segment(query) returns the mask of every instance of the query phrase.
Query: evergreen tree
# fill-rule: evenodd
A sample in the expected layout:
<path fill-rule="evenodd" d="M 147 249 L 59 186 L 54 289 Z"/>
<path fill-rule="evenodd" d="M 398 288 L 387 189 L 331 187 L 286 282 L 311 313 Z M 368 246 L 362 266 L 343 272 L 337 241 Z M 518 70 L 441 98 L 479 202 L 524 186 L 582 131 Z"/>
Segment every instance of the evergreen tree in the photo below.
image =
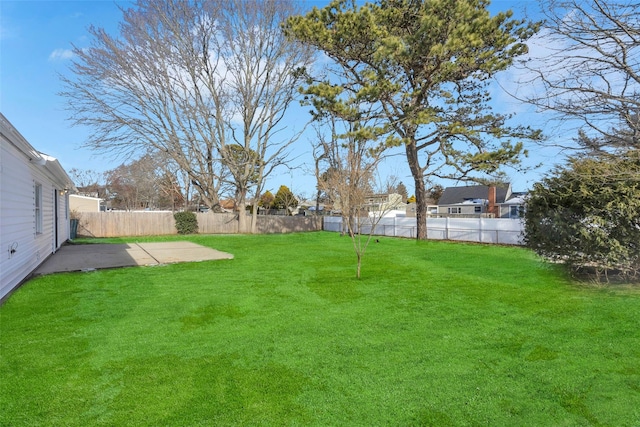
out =
<path fill-rule="evenodd" d="M 491 112 L 487 85 L 494 74 L 509 67 L 515 58 L 528 50 L 524 43 L 537 29 L 536 25 L 511 19 L 511 11 L 490 16 L 487 0 L 382 0 L 363 4 L 355 0 L 335 0 L 323 9 L 315 8 L 305 16 L 295 16 L 288 19 L 284 31 L 290 37 L 317 48 L 334 61 L 327 66 L 332 71 L 320 80 L 310 79 L 304 92 L 316 118 L 329 115 L 356 119 L 368 128 L 360 131 L 381 136 L 388 146 L 403 146 L 414 181 L 417 201 L 417 238 L 426 240 L 426 223 L 427 205 L 425 183 L 427 177 L 447 177 L 457 179 L 474 179 L 494 173 L 503 165 L 515 165 L 523 151 L 522 138 L 539 138 L 539 132 L 520 127 L 513 128 L 506 125 L 507 116 Z"/>
<path fill-rule="evenodd" d="M 525 213 L 525 241 L 527 245 L 541 255 L 551 260 L 564 263 L 573 273 L 595 275 L 596 280 L 607 279 L 612 275 L 617 275 L 626 280 L 640 279 L 640 150 L 631 150 L 616 155 L 602 154 L 596 157 L 592 156 L 575 157 L 570 159 L 568 165 L 556 169 L 530 192 Z"/>
<path fill-rule="evenodd" d="M 288 187 L 282 184 L 276 194 L 274 199 L 273 206 L 278 209 L 284 209 L 287 214 L 291 214 L 292 208 L 295 208 L 298 204 L 298 200 Z"/>
<path fill-rule="evenodd" d="M 406 201 L 408 194 L 406 186 L 401 182 L 396 186 L 395 192 L 403 197 L 402 198 L 403 202 Z"/>

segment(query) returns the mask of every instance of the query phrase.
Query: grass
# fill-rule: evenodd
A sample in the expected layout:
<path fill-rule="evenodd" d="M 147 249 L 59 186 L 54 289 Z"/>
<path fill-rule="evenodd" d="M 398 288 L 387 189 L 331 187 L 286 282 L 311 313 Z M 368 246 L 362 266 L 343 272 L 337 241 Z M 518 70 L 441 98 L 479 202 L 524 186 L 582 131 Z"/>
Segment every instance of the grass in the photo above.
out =
<path fill-rule="evenodd" d="M 595 426 L 640 426 L 640 289 L 629 287 L 604 288 L 577 285 L 524 249 L 383 238 L 370 246 L 364 258 L 362 279 L 355 280 L 355 257 L 349 240 L 332 233 L 256 236 L 185 236 L 147 240 L 185 239 L 235 254 L 232 260 L 42 276 L 26 284 L 0 308 L 0 426 L 168 425 L 274 425 Z"/>

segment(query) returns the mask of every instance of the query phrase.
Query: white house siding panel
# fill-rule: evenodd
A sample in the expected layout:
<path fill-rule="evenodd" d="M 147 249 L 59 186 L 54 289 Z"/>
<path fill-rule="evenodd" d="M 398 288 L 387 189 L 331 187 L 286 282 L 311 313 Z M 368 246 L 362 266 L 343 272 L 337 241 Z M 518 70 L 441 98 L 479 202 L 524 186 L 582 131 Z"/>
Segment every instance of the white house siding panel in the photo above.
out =
<path fill-rule="evenodd" d="M 2 120 L 0 158 L 0 298 L 4 297 L 34 271 L 48 256 L 54 252 L 68 239 L 70 229 L 67 212 L 67 196 L 60 193 L 71 181 L 63 182 L 65 173 L 61 169 L 57 161 L 47 161 L 44 166 L 28 160 L 30 155 L 37 155 L 35 150 L 24 140 L 15 142 L 13 138 L 20 138 L 19 134 L 7 124 L 6 119 L 0 115 Z M 42 185 L 42 232 L 36 234 L 35 189 L 37 184 Z M 55 226 L 54 197 L 58 198 L 58 240 L 55 239 Z M 23 151 L 26 147 L 32 150 L 28 154 Z"/>
<path fill-rule="evenodd" d="M 21 161 L 20 157 L 9 153 L 4 148 L 8 145 L 3 143 L 2 189 L 1 226 L 2 233 L 1 246 L 4 254 L 1 265 L 2 275 L 0 297 L 3 297 L 40 265 L 51 253 L 55 252 L 68 237 L 68 226 L 65 222 L 64 209 L 64 198 L 58 205 L 58 240 L 55 242 L 54 225 L 54 191 L 60 191 L 37 167 Z M 35 233 L 35 187 L 39 183 L 42 187 L 42 233 Z"/>
<path fill-rule="evenodd" d="M 42 204 L 43 224 L 42 233 L 35 235 L 36 252 L 34 255 L 34 261 L 40 261 L 55 251 L 54 232 L 54 219 L 53 192 L 55 187 L 47 180 L 43 173 L 38 170 L 38 168 L 33 168 L 32 173 L 35 181 L 42 185 Z"/>
<path fill-rule="evenodd" d="M 5 295 L 28 275 L 39 263 L 38 256 L 38 247 L 35 232 L 35 181 L 32 175 L 29 165 L 22 154 L 14 147 L 3 141 L 2 146 L 2 161 L 0 180 L 0 211 L 1 225 L 0 249 L 2 254 L 0 263 L 1 279 L 0 297 Z"/>

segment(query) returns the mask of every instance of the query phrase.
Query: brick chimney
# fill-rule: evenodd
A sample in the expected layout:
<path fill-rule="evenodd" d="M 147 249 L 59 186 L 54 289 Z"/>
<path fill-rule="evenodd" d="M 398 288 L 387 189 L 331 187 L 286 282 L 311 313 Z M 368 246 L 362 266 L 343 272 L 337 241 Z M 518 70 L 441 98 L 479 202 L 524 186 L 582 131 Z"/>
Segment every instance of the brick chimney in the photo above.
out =
<path fill-rule="evenodd" d="M 498 207 L 496 204 L 497 194 L 497 190 L 495 186 L 490 186 L 488 192 L 488 206 L 487 213 L 492 214 L 493 214 L 495 218 L 499 218 Z"/>

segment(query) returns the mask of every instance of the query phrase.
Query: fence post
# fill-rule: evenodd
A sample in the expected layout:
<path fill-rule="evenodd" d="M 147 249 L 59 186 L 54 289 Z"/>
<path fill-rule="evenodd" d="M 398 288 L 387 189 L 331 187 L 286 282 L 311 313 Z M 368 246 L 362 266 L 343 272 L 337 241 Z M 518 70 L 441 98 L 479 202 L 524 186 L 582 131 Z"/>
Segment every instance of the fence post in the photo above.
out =
<path fill-rule="evenodd" d="M 447 216 L 445 220 L 445 240 L 449 240 L 449 225 L 450 227 L 449 220 L 450 218 Z"/>

